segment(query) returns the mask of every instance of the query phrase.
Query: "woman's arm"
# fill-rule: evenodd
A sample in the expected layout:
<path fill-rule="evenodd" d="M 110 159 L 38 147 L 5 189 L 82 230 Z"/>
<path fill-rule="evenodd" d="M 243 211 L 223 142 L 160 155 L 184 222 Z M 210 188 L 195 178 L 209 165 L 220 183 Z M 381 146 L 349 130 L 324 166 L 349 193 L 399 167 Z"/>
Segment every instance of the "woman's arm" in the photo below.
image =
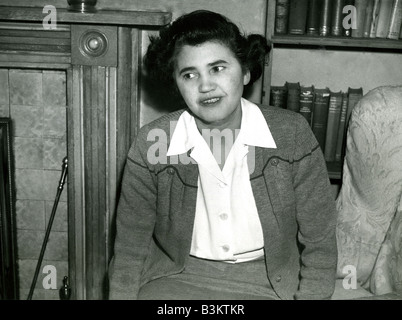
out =
<path fill-rule="evenodd" d="M 294 161 L 294 185 L 297 202 L 297 221 L 299 226 L 298 239 L 301 245 L 301 277 L 299 289 L 295 296 L 296 299 L 329 299 L 334 292 L 337 261 L 336 226 L 336 214 L 335 200 L 330 188 L 330 183 L 323 154 L 314 135 L 306 121 L 301 116 L 296 134 L 296 144 Z"/>
<path fill-rule="evenodd" d="M 109 299 L 136 299 L 138 295 L 141 274 L 144 262 L 147 256 L 156 218 L 156 184 L 155 177 L 147 164 L 146 153 L 145 133 L 141 129 L 136 142 L 131 148 L 129 152 L 123 175 L 121 193 L 118 206 L 116 220 L 116 236 L 114 248 L 114 255 L 110 264 L 109 273 Z"/>

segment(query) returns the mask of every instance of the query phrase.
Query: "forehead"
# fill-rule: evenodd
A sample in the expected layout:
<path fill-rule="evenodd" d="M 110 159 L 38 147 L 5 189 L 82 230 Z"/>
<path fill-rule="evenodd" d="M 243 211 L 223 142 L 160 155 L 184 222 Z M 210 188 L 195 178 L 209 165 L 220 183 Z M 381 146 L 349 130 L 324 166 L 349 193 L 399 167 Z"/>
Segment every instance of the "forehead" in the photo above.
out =
<path fill-rule="evenodd" d="M 231 49 L 226 45 L 220 42 L 216 41 L 209 41 L 198 45 L 193 46 L 191 45 L 184 45 L 180 47 L 177 51 L 175 55 L 175 66 L 178 67 L 190 66 L 194 66 L 194 67 L 207 65 L 214 62 L 218 60 L 223 60 L 230 63 L 238 62 L 237 58 Z"/>

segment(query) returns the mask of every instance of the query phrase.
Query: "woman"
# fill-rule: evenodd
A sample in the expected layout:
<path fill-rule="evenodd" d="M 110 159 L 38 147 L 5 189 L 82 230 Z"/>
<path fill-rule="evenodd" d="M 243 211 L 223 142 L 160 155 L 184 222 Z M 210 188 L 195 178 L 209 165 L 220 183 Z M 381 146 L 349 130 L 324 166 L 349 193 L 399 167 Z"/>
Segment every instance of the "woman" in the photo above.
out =
<path fill-rule="evenodd" d="M 160 36 L 152 38 L 144 62 L 150 76 L 180 93 L 188 108 L 165 115 L 142 128 L 128 154 L 117 215 L 117 231 L 114 254 L 110 267 L 110 299 L 329 299 L 334 291 L 337 252 L 335 233 L 336 213 L 324 159 L 319 146 L 307 122 L 299 114 L 278 108 L 258 106 L 242 98 L 244 87 L 253 83 L 261 76 L 263 62 L 270 49 L 265 38 L 258 35 L 243 36 L 237 26 L 221 15 L 207 11 L 196 11 L 181 17 L 160 32 Z"/>

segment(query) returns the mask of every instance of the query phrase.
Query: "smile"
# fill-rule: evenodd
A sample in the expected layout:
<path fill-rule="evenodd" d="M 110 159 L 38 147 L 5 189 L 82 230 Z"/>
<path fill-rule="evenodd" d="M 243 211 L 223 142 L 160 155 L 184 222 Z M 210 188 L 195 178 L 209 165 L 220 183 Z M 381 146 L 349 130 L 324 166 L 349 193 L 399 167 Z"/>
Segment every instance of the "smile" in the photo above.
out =
<path fill-rule="evenodd" d="M 218 100 L 219 102 L 221 98 L 211 98 L 213 99 L 209 99 L 201 101 L 202 104 L 207 105 L 213 104 L 218 102 Z"/>

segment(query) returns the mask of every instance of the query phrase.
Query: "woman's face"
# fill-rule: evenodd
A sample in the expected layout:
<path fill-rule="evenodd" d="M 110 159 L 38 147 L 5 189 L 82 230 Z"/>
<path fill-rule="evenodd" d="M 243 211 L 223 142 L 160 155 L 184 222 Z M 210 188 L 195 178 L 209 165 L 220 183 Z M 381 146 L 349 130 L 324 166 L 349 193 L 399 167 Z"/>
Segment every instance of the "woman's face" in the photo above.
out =
<path fill-rule="evenodd" d="M 178 88 L 187 105 L 201 125 L 210 128 L 233 128 L 234 123 L 240 124 L 241 116 L 241 99 L 244 87 L 250 80 L 250 72 L 244 73 L 242 67 L 232 51 L 226 46 L 218 42 L 209 41 L 196 46 L 185 45 L 181 48 L 176 57 L 174 73 L 174 77 Z"/>

